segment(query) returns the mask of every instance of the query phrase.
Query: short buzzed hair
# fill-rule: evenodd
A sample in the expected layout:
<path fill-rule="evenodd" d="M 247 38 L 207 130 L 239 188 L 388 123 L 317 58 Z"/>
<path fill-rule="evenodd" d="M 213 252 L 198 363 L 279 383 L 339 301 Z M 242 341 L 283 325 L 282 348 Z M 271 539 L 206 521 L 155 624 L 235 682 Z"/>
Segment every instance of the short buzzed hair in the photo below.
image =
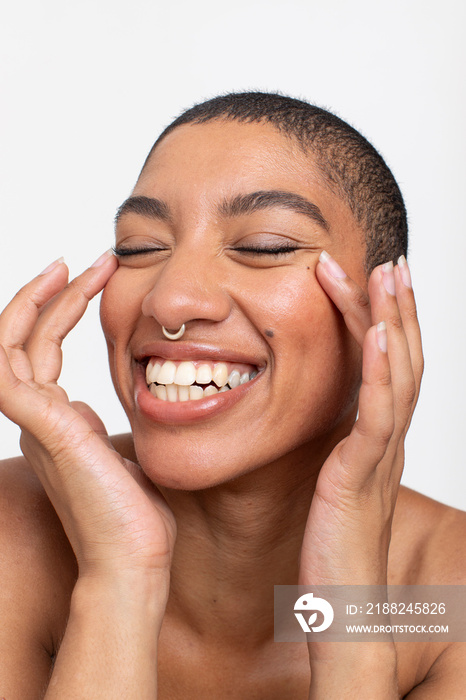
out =
<path fill-rule="evenodd" d="M 311 152 L 329 187 L 346 202 L 365 234 L 366 250 L 365 267 L 368 275 L 376 265 L 391 260 L 396 261 L 401 254 L 407 255 L 408 231 L 406 210 L 400 190 L 390 170 L 380 154 L 358 131 L 332 113 L 301 100 L 274 93 L 254 92 L 243 92 L 222 95 L 196 105 L 185 111 L 162 132 L 149 153 L 144 166 L 161 140 L 179 126 L 190 124 L 202 124 L 210 121 L 223 119 L 247 123 L 254 122 L 268 123 L 284 134 L 295 139 L 306 152 Z"/>

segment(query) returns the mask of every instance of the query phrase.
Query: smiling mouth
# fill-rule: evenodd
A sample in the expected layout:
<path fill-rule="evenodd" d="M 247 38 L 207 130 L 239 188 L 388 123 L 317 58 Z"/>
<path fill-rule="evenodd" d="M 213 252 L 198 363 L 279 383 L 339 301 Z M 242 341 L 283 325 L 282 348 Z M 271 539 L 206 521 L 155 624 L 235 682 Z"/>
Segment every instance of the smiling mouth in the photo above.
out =
<path fill-rule="evenodd" d="M 151 393 L 161 401 L 176 402 L 194 401 L 220 393 L 227 392 L 254 379 L 257 375 L 259 370 L 256 366 L 248 364 L 231 362 L 185 361 L 166 360 L 158 357 L 151 357 L 146 368 L 146 383 Z"/>

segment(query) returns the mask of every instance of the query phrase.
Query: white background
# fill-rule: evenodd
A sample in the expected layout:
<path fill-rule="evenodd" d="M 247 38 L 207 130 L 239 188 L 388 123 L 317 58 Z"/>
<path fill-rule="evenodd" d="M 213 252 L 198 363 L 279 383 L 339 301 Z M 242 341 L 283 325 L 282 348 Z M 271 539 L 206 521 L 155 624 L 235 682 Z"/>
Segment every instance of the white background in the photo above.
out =
<path fill-rule="evenodd" d="M 389 4 L 367 0 L 270 0 L 266 1 L 176 0 L 155 1 L 87 0 L 77 2 L 20 0 L 3 8 L 0 32 L 0 126 L 1 267 L 0 306 L 4 306 L 17 288 L 62 254 L 75 275 L 112 244 L 112 220 L 116 208 L 130 192 L 144 158 L 160 130 L 185 107 L 223 91 L 251 89 L 279 90 L 331 109 L 358 128 L 382 152 L 400 184 L 410 216 L 410 260 L 425 342 L 426 370 L 421 398 L 408 440 L 405 483 L 439 500 L 466 509 L 466 462 L 463 449 L 466 344 L 464 302 L 466 298 L 464 205 L 466 188 L 465 110 L 465 3 L 461 0 L 392 0 Z M 106 363 L 105 349 L 95 303 L 65 345 L 65 365 L 62 381 L 71 398 L 86 400 L 101 414 L 111 433 L 126 430 L 126 419 L 114 395 Z M 0 416 L 1 451 L 5 457 L 18 453 L 18 429 Z"/>

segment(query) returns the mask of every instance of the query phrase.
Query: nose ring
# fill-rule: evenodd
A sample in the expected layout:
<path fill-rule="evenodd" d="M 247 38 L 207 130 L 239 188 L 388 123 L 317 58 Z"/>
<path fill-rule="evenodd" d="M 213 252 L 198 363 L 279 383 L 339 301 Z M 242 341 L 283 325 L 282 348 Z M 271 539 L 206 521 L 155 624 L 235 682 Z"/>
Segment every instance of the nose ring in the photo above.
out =
<path fill-rule="evenodd" d="M 171 340 L 176 340 L 182 337 L 185 331 L 185 324 L 183 323 L 178 331 L 177 331 L 173 333 L 169 332 L 163 325 L 162 327 L 162 331 L 166 338 L 167 338 Z"/>

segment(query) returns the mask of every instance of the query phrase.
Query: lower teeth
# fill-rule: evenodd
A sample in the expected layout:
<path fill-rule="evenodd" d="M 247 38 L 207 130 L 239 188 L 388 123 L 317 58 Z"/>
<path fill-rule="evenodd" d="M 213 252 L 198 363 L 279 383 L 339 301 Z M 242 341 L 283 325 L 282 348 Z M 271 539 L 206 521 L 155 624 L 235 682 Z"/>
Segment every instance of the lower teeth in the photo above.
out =
<path fill-rule="evenodd" d="M 148 384 L 149 391 L 160 400 L 171 402 L 181 402 L 197 400 L 220 393 L 226 392 L 253 379 L 257 375 L 257 371 L 253 371 L 250 375 L 246 372 L 240 376 L 239 371 L 233 371 L 230 376 L 227 384 L 219 388 L 213 383 L 202 386 L 198 384 L 193 384 L 188 386 L 176 384 L 158 384 L 155 382 Z"/>
<path fill-rule="evenodd" d="M 181 402 L 191 400 L 197 400 L 220 393 L 222 393 L 230 390 L 230 386 L 226 385 L 220 389 L 213 385 L 209 385 L 204 388 L 198 385 L 182 386 L 174 384 L 167 385 L 152 383 L 149 387 L 150 392 L 161 400 L 172 402 Z"/>

